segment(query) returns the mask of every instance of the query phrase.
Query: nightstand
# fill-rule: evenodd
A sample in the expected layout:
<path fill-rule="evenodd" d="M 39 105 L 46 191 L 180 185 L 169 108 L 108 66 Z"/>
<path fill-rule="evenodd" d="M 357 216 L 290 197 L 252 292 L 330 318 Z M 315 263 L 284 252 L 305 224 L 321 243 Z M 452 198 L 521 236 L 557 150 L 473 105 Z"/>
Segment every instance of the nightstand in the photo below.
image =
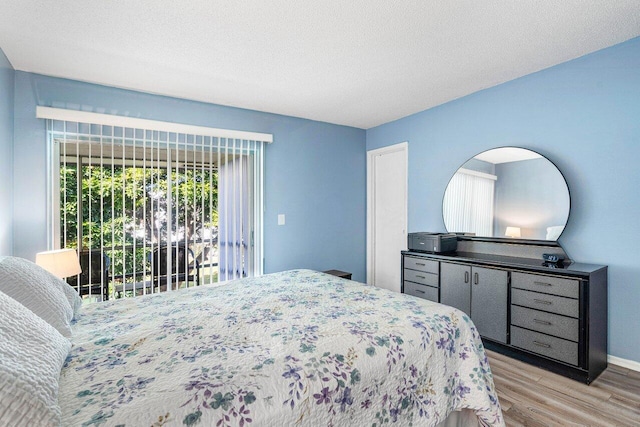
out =
<path fill-rule="evenodd" d="M 324 271 L 324 273 L 332 275 L 346 279 L 351 280 L 352 276 L 352 273 L 342 271 L 338 270 L 326 270 L 328 271 Z"/>

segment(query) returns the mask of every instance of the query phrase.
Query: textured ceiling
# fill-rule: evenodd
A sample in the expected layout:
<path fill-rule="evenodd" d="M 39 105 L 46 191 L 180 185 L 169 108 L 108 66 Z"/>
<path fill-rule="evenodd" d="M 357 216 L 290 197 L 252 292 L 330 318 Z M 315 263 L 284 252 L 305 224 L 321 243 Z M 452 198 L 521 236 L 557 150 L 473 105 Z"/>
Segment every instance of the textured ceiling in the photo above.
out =
<path fill-rule="evenodd" d="M 1 0 L 0 5 L 0 45 L 15 69 L 130 89 L 365 128 L 376 126 L 618 43 L 640 35 L 640 0 L 484 0 L 441 1 L 437 0 L 322 0 L 223 1 L 201 0 L 121 0 L 99 1 L 73 0 Z"/>

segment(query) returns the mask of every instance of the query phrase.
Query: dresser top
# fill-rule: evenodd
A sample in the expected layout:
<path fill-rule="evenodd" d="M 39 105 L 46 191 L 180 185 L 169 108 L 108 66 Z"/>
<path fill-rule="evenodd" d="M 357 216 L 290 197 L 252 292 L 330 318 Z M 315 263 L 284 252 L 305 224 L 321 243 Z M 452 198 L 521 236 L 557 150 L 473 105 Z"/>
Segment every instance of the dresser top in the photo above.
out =
<path fill-rule="evenodd" d="M 584 276 L 606 268 L 607 266 L 572 262 L 555 265 L 546 263 L 541 259 L 513 257 L 501 255 L 470 252 L 460 252 L 441 254 L 437 254 L 412 251 L 402 251 L 403 254 L 428 258 L 444 261 L 451 261 L 470 262 L 484 265 L 515 268 L 520 268 L 540 272 L 556 274 Z"/>

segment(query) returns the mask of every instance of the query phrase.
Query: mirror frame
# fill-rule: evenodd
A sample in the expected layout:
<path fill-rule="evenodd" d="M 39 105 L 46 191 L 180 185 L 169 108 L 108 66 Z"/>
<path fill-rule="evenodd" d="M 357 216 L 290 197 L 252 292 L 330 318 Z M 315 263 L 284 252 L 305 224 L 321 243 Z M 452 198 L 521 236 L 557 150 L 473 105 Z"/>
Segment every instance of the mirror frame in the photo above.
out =
<path fill-rule="evenodd" d="M 532 149 L 523 147 L 507 145 L 489 148 L 478 153 L 469 158 L 460 165 L 451 175 L 443 192 L 442 197 L 442 217 L 444 229 L 449 233 L 447 228 L 444 216 L 444 200 L 448 186 L 456 173 L 463 166 L 478 155 L 488 151 L 504 148 L 514 148 L 526 150 L 534 153 L 545 159 L 553 165 L 560 174 L 565 184 L 568 195 L 568 209 L 566 222 L 562 231 L 556 240 L 532 239 L 504 237 L 482 236 L 465 235 L 464 233 L 451 233 L 457 235 L 459 240 L 463 240 L 485 242 L 493 242 L 517 244 L 544 246 L 554 246 L 561 247 L 559 241 L 568 226 L 571 216 L 571 191 L 566 178 L 559 167 L 551 160 L 546 156 Z"/>

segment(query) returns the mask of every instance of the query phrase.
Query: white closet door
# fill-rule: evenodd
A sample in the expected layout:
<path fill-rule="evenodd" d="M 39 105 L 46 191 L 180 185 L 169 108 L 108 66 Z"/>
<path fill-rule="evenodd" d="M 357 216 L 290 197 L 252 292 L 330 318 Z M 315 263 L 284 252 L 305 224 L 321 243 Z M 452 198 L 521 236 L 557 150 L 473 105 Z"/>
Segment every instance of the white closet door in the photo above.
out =
<path fill-rule="evenodd" d="M 372 285 L 400 292 L 401 288 L 401 274 L 400 270 L 401 260 L 400 252 L 406 249 L 407 237 L 407 142 L 368 152 L 368 243 L 367 282 Z"/>

